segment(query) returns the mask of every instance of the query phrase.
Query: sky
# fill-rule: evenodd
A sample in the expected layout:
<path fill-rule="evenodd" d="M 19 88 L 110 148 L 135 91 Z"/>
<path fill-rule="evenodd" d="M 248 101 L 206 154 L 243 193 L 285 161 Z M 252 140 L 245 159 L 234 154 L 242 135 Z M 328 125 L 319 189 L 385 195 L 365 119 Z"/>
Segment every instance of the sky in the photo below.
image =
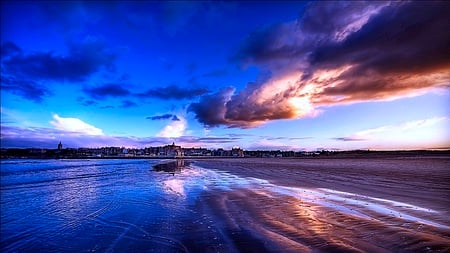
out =
<path fill-rule="evenodd" d="M 343 150 L 450 149 L 450 2 L 328 1 L 221 2 L 191 1 L 187 2 L 101 1 L 1 1 L 1 148 L 56 148 L 60 141 L 68 148 L 116 146 L 141 148 L 175 143 L 184 147 L 227 148 L 238 146 L 246 150 Z"/>

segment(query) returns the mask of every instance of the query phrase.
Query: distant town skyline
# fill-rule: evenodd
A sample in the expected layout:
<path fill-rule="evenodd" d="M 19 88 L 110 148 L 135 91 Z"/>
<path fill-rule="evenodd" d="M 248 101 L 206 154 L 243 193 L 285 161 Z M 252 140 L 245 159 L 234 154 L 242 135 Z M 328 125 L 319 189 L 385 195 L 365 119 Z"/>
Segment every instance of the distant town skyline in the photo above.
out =
<path fill-rule="evenodd" d="M 79 1 L 43 2 L 1 1 L 1 148 L 56 148 L 60 140 L 65 148 L 119 146 L 134 148 L 165 145 L 174 142 L 184 147 L 227 148 L 238 146 L 245 150 L 357 150 L 450 149 L 450 60 L 448 56 L 450 3 L 443 1 L 424 2 L 356 1 L 218 2 L 188 1 L 165 2 L 117 1 Z"/>

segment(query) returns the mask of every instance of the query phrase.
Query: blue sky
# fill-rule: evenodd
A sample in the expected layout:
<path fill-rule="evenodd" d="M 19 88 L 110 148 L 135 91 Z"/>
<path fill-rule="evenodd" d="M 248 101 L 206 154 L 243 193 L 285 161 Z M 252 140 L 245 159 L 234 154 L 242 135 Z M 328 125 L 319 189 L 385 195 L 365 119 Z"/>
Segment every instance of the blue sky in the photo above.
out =
<path fill-rule="evenodd" d="M 355 149 L 421 149 L 450 148 L 450 60 L 448 56 L 450 41 L 450 4 L 443 2 L 358 2 L 354 1 L 282 2 L 126 2 L 117 1 L 79 2 L 74 1 L 41 2 L 1 1 L 1 147 L 31 147 L 54 148 L 61 140 L 65 147 L 94 147 L 109 146 L 142 147 L 163 145 L 174 142 L 186 147 L 230 148 L 237 145 L 245 149 L 313 150 L 320 149 L 342 150 Z"/>

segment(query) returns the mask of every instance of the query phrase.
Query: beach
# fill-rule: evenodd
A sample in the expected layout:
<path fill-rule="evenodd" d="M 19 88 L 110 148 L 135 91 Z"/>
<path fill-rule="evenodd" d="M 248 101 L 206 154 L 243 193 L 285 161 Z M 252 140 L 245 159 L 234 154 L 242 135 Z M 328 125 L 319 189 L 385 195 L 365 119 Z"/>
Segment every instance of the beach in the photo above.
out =
<path fill-rule="evenodd" d="M 448 252 L 450 248 L 450 159 L 446 157 L 399 157 L 401 158 L 339 159 L 208 159 L 193 162 L 201 167 L 226 171 L 241 176 L 266 180 L 271 185 L 267 187 L 236 189 L 231 192 L 220 192 L 208 197 L 208 205 L 212 207 L 219 220 L 224 221 L 227 227 L 235 228 L 235 232 L 251 234 L 255 238 L 259 238 L 261 248 L 272 251 L 308 252 L 312 251 L 329 252 Z M 286 187 L 282 190 L 273 190 L 272 185 Z M 254 245 L 248 246 L 243 245 L 244 249 L 254 249 Z"/>
<path fill-rule="evenodd" d="M 2 252 L 279 252 L 450 252 L 450 215 L 449 211 L 450 181 L 450 158 L 445 156 L 434 157 L 336 158 L 289 158 L 167 159 L 156 160 L 105 159 L 36 160 L 30 159 L 2 160 L 1 183 L 1 230 L 0 243 Z"/>

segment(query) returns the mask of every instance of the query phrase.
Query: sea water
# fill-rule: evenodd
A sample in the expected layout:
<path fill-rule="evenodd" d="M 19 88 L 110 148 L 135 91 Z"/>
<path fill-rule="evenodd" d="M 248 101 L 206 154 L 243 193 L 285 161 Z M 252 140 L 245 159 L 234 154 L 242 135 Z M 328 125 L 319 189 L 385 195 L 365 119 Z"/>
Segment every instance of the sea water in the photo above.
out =
<path fill-rule="evenodd" d="M 29 160 L 20 159 L 16 160 L 1 160 L 1 252 L 30 252 L 34 251 L 51 252 L 121 252 L 125 251 L 144 252 L 188 252 L 193 243 L 199 247 L 210 247 L 211 251 L 226 250 L 224 243 L 219 242 L 219 232 L 214 227 L 214 220 L 197 207 L 201 193 L 216 189 L 226 190 L 236 186 L 250 184 L 251 180 L 244 179 L 225 172 L 219 172 L 186 165 L 183 160 L 123 159 L 107 159 Z M 160 167 L 168 163 L 174 165 Z"/>
<path fill-rule="evenodd" d="M 184 251 L 183 243 L 179 241 L 183 236 L 183 223 L 185 219 L 192 220 L 192 211 L 189 206 L 194 204 L 196 194 L 203 186 L 189 188 L 189 196 L 185 192 L 182 180 L 167 172 L 153 170 L 153 165 L 163 162 L 158 160 L 4 160 L 1 164 L 1 251 L 52 251 L 56 252 L 103 251 L 121 251 L 129 247 L 135 250 L 150 249 Z"/>

